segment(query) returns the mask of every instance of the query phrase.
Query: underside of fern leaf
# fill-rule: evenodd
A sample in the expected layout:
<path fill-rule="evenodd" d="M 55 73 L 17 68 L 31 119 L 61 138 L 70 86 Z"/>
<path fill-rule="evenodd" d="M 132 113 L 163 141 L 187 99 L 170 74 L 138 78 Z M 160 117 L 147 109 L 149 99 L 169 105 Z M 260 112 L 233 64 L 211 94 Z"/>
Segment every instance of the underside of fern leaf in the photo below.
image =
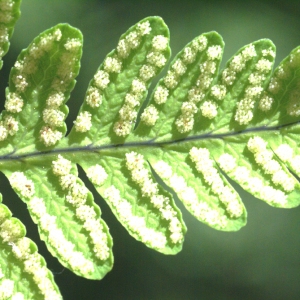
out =
<path fill-rule="evenodd" d="M 65 136 L 67 131 L 65 120 L 68 113 L 67 103 L 79 71 L 82 48 L 82 35 L 78 30 L 66 24 L 60 24 L 42 33 L 19 56 L 11 72 L 6 95 L 5 110 L 1 113 L 0 130 L 0 169 L 8 178 L 13 189 L 25 203 L 49 250 L 63 265 L 79 275 L 91 279 L 102 279 L 113 266 L 112 239 L 92 194 L 78 176 L 77 164 L 81 166 L 96 189 L 107 203 L 118 220 L 134 238 L 161 253 L 175 254 L 181 250 L 186 229 L 182 216 L 173 199 L 175 192 L 190 213 L 200 221 L 218 230 L 236 231 L 246 224 L 246 210 L 231 181 L 236 182 L 249 193 L 275 207 L 290 208 L 299 205 L 300 154 L 298 148 L 300 105 L 300 83 L 299 79 L 300 49 L 296 48 L 272 73 L 276 49 L 270 40 L 265 39 L 254 42 L 240 49 L 227 63 L 224 70 L 218 72 L 225 44 L 217 32 L 209 32 L 198 36 L 183 48 L 172 61 L 165 77 L 160 80 L 147 100 L 147 91 L 152 81 L 167 63 L 170 56 L 168 28 L 160 17 L 149 17 L 139 22 L 122 35 L 115 50 L 109 53 L 89 84 L 85 98 L 69 135 Z M 3 208 L 3 218 L 0 212 L 2 248 L 8 249 L 1 257 L 2 261 L 9 260 L 9 252 L 23 251 L 24 229 L 6 238 L 7 228 L 3 224 L 12 218 L 8 210 Z M 34 273 L 36 265 L 31 265 L 30 273 Z M 167 191 L 160 182 L 168 186 Z M 37 265 L 44 267 L 44 261 Z"/>

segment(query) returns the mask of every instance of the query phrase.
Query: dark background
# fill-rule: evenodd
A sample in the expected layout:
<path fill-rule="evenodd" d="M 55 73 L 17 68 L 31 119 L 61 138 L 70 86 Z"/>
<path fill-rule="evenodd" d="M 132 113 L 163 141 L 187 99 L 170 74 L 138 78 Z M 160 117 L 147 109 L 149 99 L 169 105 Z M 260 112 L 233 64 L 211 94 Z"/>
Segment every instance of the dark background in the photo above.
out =
<path fill-rule="evenodd" d="M 12 191 L 6 179 L 2 176 L 0 180 L 0 188 L 3 193 L 5 204 L 27 225 L 28 236 L 38 243 L 40 253 L 45 257 L 65 300 L 123 299 L 168 300 L 196 299 L 213 300 L 248 300 L 252 299 L 281 300 L 299 299 L 300 291 L 300 209 L 285 210 L 272 208 L 248 194 L 239 190 L 248 210 L 249 221 L 247 226 L 236 233 L 226 233 L 213 230 L 195 220 L 180 204 L 188 230 L 182 252 L 175 256 L 165 256 L 153 251 L 131 238 L 116 220 L 101 197 L 94 193 L 96 201 L 100 206 L 114 240 L 114 249 L 115 263 L 113 270 L 101 281 L 90 281 L 76 276 L 59 264 L 47 251 L 43 242 L 39 242 L 37 231 L 28 214 L 25 206 Z M 142 18 L 152 15 L 162 16 L 170 29 L 173 55 L 192 39 L 203 32 L 215 30 L 222 35 L 226 43 L 223 64 L 242 46 L 261 38 L 270 38 L 277 47 L 276 65 L 295 47 L 300 45 L 300 1 L 120 1 L 23 0 L 21 18 L 18 22 L 11 43 L 11 49 L 4 59 L 4 66 L 0 76 L 1 97 L 4 98 L 4 88 L 7 84 L 9 71 L 21 49 L 27 47 L 31 40 L 42 31 L 60 22 L 66 22 L 82 30 L 85 39 L 83 51 L 82 66 L 78 81 L 69 102 L 70 110 L 68 121 L 70 125 L 75 118 L 89 81 L 108 52 L 115 48 L 120 35 Z M 92 186 L 87 186 L 95 193 Z"/>

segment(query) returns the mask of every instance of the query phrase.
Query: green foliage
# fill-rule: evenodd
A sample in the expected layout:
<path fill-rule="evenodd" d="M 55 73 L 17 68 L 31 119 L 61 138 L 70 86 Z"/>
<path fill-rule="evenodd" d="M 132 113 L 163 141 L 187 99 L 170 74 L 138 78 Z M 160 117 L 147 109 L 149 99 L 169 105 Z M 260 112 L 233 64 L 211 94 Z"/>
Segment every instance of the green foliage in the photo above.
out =
<path fill-rule="evenodd" d="M 181 250 L 186 229 L 182 216 L 173 199 L 174 192 L 191 214 L 200 221 L 218 230 L 236 231 L 246 224 L 246 210 L 238 194 L 232 185 L 233 180 L 251 194 L 275 207 L 290 208 L 299 205 L 300 154 L 297 146 L 300 114 L 299 93 L 300 48 L 296 48 L 272 73 L 276 48 L 270 40 L 265 39 L 254 42 L 240 49 L 227 63 L 224 70 L 218 72 L 225 44 L 217 32 L 206 33 L 197 37 L 175 56 L 165 77 L 160 80 L 147 101 L 147 91 L 153 78 L 160 73 L 170 57 L 169 30 L 160 17 L 148 17 L 135 25 L 122 35 L 115 50 L 109 53 L 89 84 L 85 98 L 73 127 L 68 135 L 65 120 L 68 113 L 67 103 L 79 72 L 83 38 L 80 31 L 66 24 L 60 24 L 42 33 L 19 55 L 10 75 L 5 104 L 0 121 L 0 169 L 7 177 L 16 193 L 27 205 L 29 212 L 49 250 L 64 266 L 80 276 L 91 279 L 102 279 L 113 267 L 112 238 L 92 194 L 78 176 L 77 164 L 81 166 L 96 189 L 105 200 L 118 220 L 134 238 L 149 247 L 164 254 L 176 254 Z M 43 258 L 38 254 L 36 245 L 25 236 L 26 230 L 19 220 L 13 218 L 6 205 L 0 204 L 0 299 L 35 299 L 41 296 L 47 299 L 60 299 L 61 295 Z M 19 14 L 20 1 L 2 0 L 0 4 L 1 16 L 1 57 L 8 51 L 8 42 Z"/>

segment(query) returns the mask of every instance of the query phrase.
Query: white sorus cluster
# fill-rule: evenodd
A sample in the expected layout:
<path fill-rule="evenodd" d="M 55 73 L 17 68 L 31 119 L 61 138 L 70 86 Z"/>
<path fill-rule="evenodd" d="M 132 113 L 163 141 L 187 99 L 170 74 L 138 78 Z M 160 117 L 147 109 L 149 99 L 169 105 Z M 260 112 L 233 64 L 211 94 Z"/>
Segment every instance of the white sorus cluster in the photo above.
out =
<path fill-rule="evenodd" d="M 213 209 L 209 207 L 207 203 L 199 201 L 198 197 L 194 188 L 188 186 L 184 178 L 180 176 L 173 172 L 170 165 L 163 161 L 157 161 L 153 166 L 154 170 L 164 181 L 167 184 L 174 189 L 178 196 L 183 202 L 189 211 L 196 217 L 202 221 L 212 226 L 218 226 L 223 229 L 227 224 L 227 220 L 225 216 L 221 216 L 218 211 Z"/>
<path fill-rule="evenodd" d="M 156 89 L 153 96 L 154 100 L 157 104 L 162 104 L 166 102 L 169 95 L 169 90 L 161 85 L 159 85 Z"/>
<path fill-rule="evenodd" d="M 83 111 L 82 113 L 81 111 L 74 122 L 75 130 L 78 132 L 85 132 L 89 131 L 92 126 L 91 117 L 92 117 L 91 113 L 87 112 L 88 111 Z"/>
<path fill-rule="evenodd" d="M 15 257 L 19 260 L 23 262 L 24 266 L 23 270 L 27 273 L 31 275 L 33 280 L 38 287 L 40 292 L 44 297 L 44 299 L 52 300 L 53 299 L 58 300 L 62 299 L 60 295 L 56 290 L 52 282 L 49 278 L 49 270 L 43 265 L 41 256 L 37 252 L 33 252 L 30 248 L 31 241 L 24 237 L 19 239 L 19 240 L 15 242 L 10 244 L 12 247 L 12 251 Z"/>
<path fill-rule="evenodd" d="M 233 170 L 236 166 L 236 160 L 232 155 L 225 153 L 220 156 L 218 162 L 220 167 L 223 171 L 227 173 Z"/>
<path fill-rule="evenodd" d="M 82 44 L 81 40 L 75 38 L 69 39 L 69 37 L 64 45 L 64 49 L 60 51 L 60 55 L 59 59 L 60 61 L 57 68 L 56 75 L 53 80 L 51 86 L 56 92 L 60 92 L 64 93 L 67 89 L 70 84 L 75 78 L 75 72 L 77 63 L 79 59 Z M 58 41 L 61 37 L 61 33 L 56 36 Z"/>
<path fill-rule="evenodd" d="M 86 173 L 87 177 L 91 180 L 92 183 L 98 185 L 102 185 L 106 179 L 107 179 L 108 175 L 103 167 L 97 164 L 94 166 L 92 166 L 88 168 Z"/>
<path fill-rule="evenodd" d="M 66 116 L 59 108 L 63 103 L 65 98 L 63 92 L 52 92 L 47 98 L 45 107 L 42 114 L 43 118 L 44 124 L 40 131 L 40 139 L 44 144 L 46 146 L 51 146 L 57 143 L 62 137 L 62 133 L 56 128 L 62 127 Z"/>
<path fill-rule="evenodd" d="M 216 117 L 217 115 L 217 108 L 218 108 L 217 104 L 212 101 L 209 100 L 204 102 L 203 103 L 200 107 L 201 112 L 203 116 L 209 119 L 212 119 Z"/>
<path fill-rule="evenodd" d="M 55 108 L 47 108 L 43 110 L 43 119 L 45 123 L 54 127 L 60 127 L 63 125 L 65 116 L 64 113 L 59 110 Z"/>
<path fill-rule="evenodd" d="M 139 236 L 142 242 L 149 245 L 154 248 L 162 249 L 166 246 L 167 242 L 166 238 L 162 232 L 158 232 L 151 228 L 148 228 L 146 222 L 145 217 L 138 216 L 133 213 L 133 208 L 131 204 L 126 200 L 121 198 L 120 191 L 116 187 L 112 185 L 104 191 L 104 196 L 107 201 L 112 205 L 118 217 L 122 223 L 127 225 L 128 230 Z"/>
<path fill-rule="evenodd" d="M 6 114 L 3 119 L 0 123 L 0 141 L 4 141 L 9 137 L 7 136 L 12 136 L 16 134 L 19 128 L 17 119 L 10 114 Z M 5 107 L 8 113 L 16 114 L 21 112 L 24 104 L 22 97 L 19 94 L 15 93 L 8 92 L 6 96 Z"/>
<path fill-rule="evenodd" d="M 152 40 L 152 48 L 147 55 L 147 64 L 142 66 L 139 72 L 139 76 L 132 81 L 131 90 L 125 95 L 125 102 L 119 113 L 120 117 L 118 121 L 114 125 L 113 129 L 116 135 L 125 137 L 131 132 L 132 125 L 135 121 L 137 114 L 135 107 L 139 105 L 144 94 L 147 89 L 146 85 L 149 80 L 154 77 L 157 72 L 157 68 L 163 67 L 166 63 L 166 59 L 163 53 L 168 47 L 168 38 L 162 35 L 155 35 Z M 137 48 L 141 44 L 143 35 L 148 35 L 151 31 L 151 26 L 149 21 L 143 21 L 135 26 L 132 31 L 122 37 L 118 44 L 116 51 L 116 57 L 112 59 L 107 58 L 107 61 L 104 62 L 104 71 L 98 71 L 100 72 L 95 79 L 96 86 L 101 89 L 105 89 L 109 82 L 109 72 L 120 72 L 122 63 L 122 60 L 127 58 L 132 50 Z M 146 112 L 146 122 L 149 126 L 155 123 L 154 118 L 157 118 L 154 110 L 151 107 L 151 111 Z M 94 99 L 98 99 L 102 96 L 94 95 Z M 151 118 L 149 117 L 151 113 Z"/>
<path fill-rule="evenodd" d="M 44 298 L 49 300 L 51 299 L 60 300 L 61 296 L 57 292 L 52 282 L 49 278 L 49 272 L 47 268 L 42 265 L 42 258 L 37 252 L 33 252 L 31 246 L 31 241 L 27 238 L 23 236 L 23 231 L 19 222 L 14 222 L 7 213 L 7 211 L 2 211 L 0 206 L 0 224 L 1 234 L 0 236 L 7 245 L 11 247 L 12 252 L 16 259 L 20 261 L 24 266 L 23 270 L 27 273 L 31 275 L 33 280 L 37 285 Z M 13 293 L 14 283 L 12 280 L 5 279 L 1 269 L 0 270 L 0 299 L 4 299 L 21 300 L 26 298 L 20 293 Z"/>
<path fill-rule="evenodd" d="M 13 173 L 12 173 L 9 179 L 11 186 L 19 192 L 23 197 L 28 198 L 32 197 L 34 194 L 35 190 L 33 182 L 25 176 L 23 172 L 15 172 Z"/>
<path fill-rule="evenodd" d="M 154 67 L 161 68 L 166 64 L 167 60 L 163 53 L 164 51 L 168 49 L 169 40 L 166 36 L 158 35 L 153 37 L 152 42 L 152 48 L 148 54 L 147 55 L 147 62 L 148 62 L 150 66 Z"/>
<path fill-rule="evenodd" d="M 10 279 L 2 278 L 0 276 L 0 299 L 4 299 L 19 300 L 25 300 L 24 295 L 20 292 L 18 292 L 14 293 L 14 281 Z"/>
<path fill-rule="evenodd" d="M 266 92 L 264 92 L 261 98 L 260 98 L 258 107 L 260 110 L 265 112 L 270 111 L 270 110 L 272 107 L 272 105 L 274 101 L 273 97 L 272 97 Z"/>
<path fill-rule="evenodd" d="M 64 158 L 63 156 L 59 155 L 58 154 L 58 159 L 52 162 L 52 170 L 55 175 L 60 176 L 68 175 L 70 172 L 72 168 L 72 164 L 69 160 Z"/>
<path fill-rule="evenodd" d="M 287 144 L 282 144 L 274 151 L 277 156 L 284 162 L 290 162 L 293 158 L 293 149 Z"/>
<path fill-rule="evenodd" d="M 140 70 L 139 73 L 141 79 L 146 82 L 147 81 L 154 77 L 156 73 L 155 67 L 154 67 L 150 65 L 143 65 Z"/>
<path fill-rule="evenodd" d="M 93 207 L 86 204 L 86 202 L 88 195 L 88 190 L 80 181 L 78 177 L 70 173 L 72 166 L 71 161 L 68 160 L 59 155 L 57 160 L 52 162 L 52 170 L 55 175 L 59 177 L 59 181 L 62 188 L 66 193 L 66 201 L 74 207 L 76 211 L 76 216 L 83 224 L 83 226 L 88 232 L 92 242 L 94 251 L 97 258 L 104 261 L 110 256 L 107 237 L 102 224 Z M 107 177 L 107 175 L 102 167 L 98 165 L 88 168 L 87 175 L 93 183 L 102 184 Z"/>
<path fill-rule="evenodd" d="M 10 242 L 14 242 L 20 238 L 21 236 L 22 238 L 23 231 L 21 225 L 19 222 L 14 222 L 13 219 L 9 218 L 8 218 L 3 222 L 1 223 L 0 228 L 1 229 L 0 234 L 1 239 L 6 243 Z"/>
<path fill-rule="evenodd" d="M 103 90 L 107 87 L 110 81 L 109 79 L 109 75 L 106 71 L 100 70 L 98 70 L 94 76 L 95 85 L 100 89 Z"/>
<path fill-rule="evenodd" d="M 273 159 L 273 153 L 271 150 L 267 150 L 267 143 L 261 137 L 256 136 L 249 139 L 247 146 L 248 150 L 254 154 L 254 158 L 257 164 L 263 169 L 264 173 L 272 176 L 271 179 L 276 186 L 280 185 L 285 192 L 290 192 L 294 190 L 295 184 L 296 182 L 292 175 L 287 173 L 278 162 L 277 160 Z"/>
<path fill-rule="evenodd" d="M 191 160 L 195 163 L 195 166 L 198 172 L 202 174 L 205 182 L 209 185 L 213 193 L 218 196 L 218 197 L 221 202 L 225 207 L 227 212 L 231 218 L 236 218 L 240 217 L 243 213 L 243 207 L 236 192 L 229 186 L 224 184 L 224 182 L 219 174 L 218 170 L 214 166 L 214 161 L 210 157 L 209 150 L 205 148 L 199 148 L 193 147 L 189 152 Z"/>
<path fill-rule="evenodd" d="M 109 72 L 115 72 L 119 73 L 121 69 L 122 64 L 121 63 L 117 58 L 111 57 L 107 57 L 105 60 L 104 66 L 104 70 L 99 69 L 94 76 L 94 83 L 88 88 L 85 100 L 88 105 L 93 108 L 97 108 L 102 104 L 104 92 L 110 82 L 109 76 Z"/>
<path fill-rule="evenodd" d="M 103 96 L 99 89 L 98 89 L 94 87 L 90 86 L 87 91 L 86 99 L 85 100 L 88 105 L 93 108 L 95 108 L 99 107 L 102 103 L 102 98 Z"/>
<path fill-rule="evenodd" d="M 50 125 L 54 127 L 58 127 L 61 126 L 65 117 L 63 113 L 57 109 L 63 104 L 64 100 L 64 94 L 60 92 L 57 93 L 55 92 L 49 95 L 46 101 L 46 106 L 43 112 L 43 119 L 45 123 Z"/>
<path fill-rule="evenodd" d="M 0 24 L 1 22 L 0 29 L 0 58 L 4 55 L 5 47 L 9 40 L 8 28 L 4 25 L 12 21 L 13 17 L 13 12 L 12 14 L 13 7 L 15 2 L 10 0 L 2 1 L 4 0 L 0 1 Z"/>
<path fill-rule="evenodd" d="M 168 47 L 169 39 L 162 35 L 155 35 L 152 40 L 152 48 L 147 55 L 147 63 L 140 68 L 139 76 L 132 81 L 130 92 L 125 95 L 125 101 L 123 106 L 119 112 L 119 120 L 114 125 L 113 129 L 116 135 L 125 137 L 131 132 L 132 125 L 135 121 L 137 116 L 137 112 L 135 108 L 139 106 L 142 98 L 147 89 L 147 82 L 157 74 L 157 69 L 162 67 L 166 64 L 166 59 L 163 53 Z M 149 33 L 151 29 L 150 22 L 146 21 L 142 27 L 147 28 L 139 31 L 137 30 L 135 36 L 132 31 L 125 39 L 120 40 L 117 50 L 120 56 L 126 58 L 129 54 L 130 50 L 138 46 L 141 40 L 141 36 Z M 153 126 L 158 118 L 158 112 L 154 105 L 150 105 L 143 113 L 141 119 L 147 126 Z M 141 28 L 138 24 L 137 28 Z M 136 43 L 132 43 L 134 39 Z M 139 33 L 137 32 L 143 32 L 143 34 Z"/>
<path fill-rule="evenodd" d="M 222 50 L 221 46 L 217 45 L 213 45 L 213 46 L 208 47 L 207 52 L 207 56 L 209 60 L 220 60 L 222 56 Z"/>
<path fill-rule="evenodd" d="M 275 153 L 283 162 L 288 163 L 290 168 L 299 176 L 300 176 L 300 155 L 294 155 L 293 153 L 293 149 L 287 144 L 281 144 L 275 151 Z"/>
<path fill-rule="evenodd" d="M 80 40 L 75 38 L 68 38 L 65 44 L 64 45 L 65 49 L 69 51 L 73 51 L 78 49 L 82 44 Z"/>
<path fill-rule="evenodd" d="M 210 94 L 214 100 L 220 101 L 224 99 L 226 95 L 226 87 L 227 86 L 223 85 L 216 84 L 211 87 Z"/>
<path fill-rule="evenodd" d="M 248 168 L 244 166 L 237 166 L 236 160 L 232 155 L 228 154 L 224 154 L 219 157 L 218 163 L 221 169 L 228 174 L 231 178 L 237 182 L 246 190 L 254 194 L 259 198 L 264 199 L 267 203 L 274 204 L 284 206 L 287 202 L 285 193 L 268 185 L 264 185 L 263 181 L 259 177 L 251 176 Z"/>
<path fill-rule="evenodd" d="M 162 35 L 158 35 L 153 37 L 152 42 L 152 48 L 148 54 L 147 55 L 147 61 L 149 65 L 155 68 L 161 68 L 165 65 L 167 60 L 163 52 L 167 50 L 168 48 L 169 42 L 169 38 Z"/>
<path fill-rule="evenodd" d="M 154 207 L 158 209 L 161 214 L 162 218 L 168 221 L 169 225 L 170 236 L 171 242 L 176 243 L 181 242 L 183 238 L 182 227 L 180 222 L 177 216 L 177 212 L 173 208 L 170 203 L 169 198 L 159 194 L 158 184 L 154 182 L 150 175 L 148 170 L 145 166 L 146 163 L 142 155 L 135 152 L 131 152 L 126 154 L 126 165 L 128 169 L 131 173 L 132 180 L 138 184 L 141 190 L 142 196 L 149 198 Z"/>
<path fill-rule="evenodd" d="M 194 116 L 198 111 L 197 105 L 205 96 L 211 84 L 217 69 L 217 61 L 221 59 L 222 49 L 219 45 L 213 45 L 208 47 L 206 52 L 207 56 L 207 60 L 199 65 L 200 74 L 196 80 L 196 84 L 188 90 L 188 100 L 182 104 L 181 113 L 175 122 L 177 128 L 180 133 L 185 133 L 191 131 L 194 125 Z M 205 36 L 201 36 L 195 39 L 196 41 L 202 40 L 203 47 L 198 48 L 198 50 L 194 49 L 190 46 L 186 47 L 181 55 L 182 57 L 175 61 L 179 67 L 183 62 L 186 64 L 193 62 L 196 58 L 197 51 L 200 52 L 204 50 L 207 46 L 207 39 Z M 212 101 L 206 101 L 199 107 L 203 116 L 212 119 L 217 115 L 217 105 Z M 184 74 L 182 67 L 178 69 L 183 71 L 178 73 L 177 76 Z M 189 45 L 193 45 L 194 41 Z M 179 59 L 180 64 L 177 63 Z"/>
<path fill-rule="evenodd" d="M 62 132 L 58 131 L 59 130 L 54 130 L 49 126 L 43 126 L 39 133 L 40 133 L 40 137 L 41 141 L 46 145 L 44 146 L 51 146 L 57 143 L 63 136 Z"/>
<path fill-rule="evenodd" d="M 180 116 L 176 119 L 175 123 L 179 132 L 181 133 L 185 133 L 190 131 L 193 129 L 194 123 L 194 114 L 196 114 L 198 110 L 196 105 L 194 103 L 190 102 L 186 101 L 188 102 L 184 102 L 181 107 L 181 112 Z"/>
<path fill-rule="evenodd" d="M 6 115 L 3 120 L 4 121 L 0 121 L 0 141 L 4 141 L 9 135 L 12 136 L 18 131 L 18 123 L 15 118 L 9 115 Z"/>
<path fill-rule="evenodd" d="M 266 93 L 262 94 L 263 90 L 262 84 L 266 78 L 266 75 L 271 72 L 275 53 L 271 48 L 269 49 L 263 49 L 267 51 L 262 51 L 262 57 L 256 62 L 255 66 L 255 70 L 249 75 L 248 80 L 249 84 L 245 90 L 243 98 L 237 103 L 237 109 L 235 115 L 235 120 L 241 125 L 247 125 L 253 118 L 253 113 L 255 106 L 256 101 L 260 99 L 258 107 L 261 111 L 267 112 L 272 108 L 273 98 Z M 232 85 L 236 77 L 236 74 L 243 70 L 246 66 L 247 61 L 256 56 L 256 51 L 254 45 L 251 45 L 246 47 L 243 51 L 234 57 L 231 61 L 227 70 L 230 73 L 234 73 L 234 78 L 229 85 Z M 226 74 L 223 73 L 223 80 L 226 85 Z M 250 51 L 246 51 L 247 48 Z"/>
<path fill-rule="evenodd" d="M 142 38 L 142 36 L 147 35 L 151 32 L 151 28 L 149 20 L 144 22 L 140 23 L 130 32 L 121 39 L 119 41 L 117 48 L 117 52 L 119 57 L 122 58 L 126 58 L 130 55 L 131 50 L 136 48 L 140 45 Z"/>
<path fill-rule="evenodd" d="M 228 66 L 222 73 L 222 81 L 225 86 L 231 86 L 234 82 L 236 78 L 237 73 L 241 72 L 246 66 L 246 63 L 257 55 L 254 44 L 247 45 L 240 53 L 234 56 Z"/>
<path fill-rule="evenodd" d="M 57 143 L 62 137 L 62 133 L 56 128 L 63 126 L 65 117 L 64 113 L 60 111 L 59 106 L 63 104 L 65 91 L 67 87 L 74 78 L 75 75 L 74 70 L 78 59 L 77 57 L 80 50 L 81 41 L 78 39 L 67 39 L 63 49 L 60 50 L 59 63 L 57 63 L 57 70 L 51 85 L 52 92 L 49 95 L 42 115 L 44 123 L 40 131 L 40 138 L 45 146 L 51 146 Z M 6 109 L 12 112 L 20 112 L 23 105 L 21 94 L 26 91 L 26 89 L 29 84 L 28 79 L 30 74 L 36 71 L 39 65 L 42 56 L 47 55 L 47 52 L 51 51 L 62 38 L 62 33 L 60 29 L 56 29 L 54 32 L 46 34 L 31 44 L 28 49 L 28 53 L 25 53 L 23 59 L 17 61 L 15 65 L 15 72 L 13 77 L 13 81 L 16 88 L 16 92 L 10 95 L 7 102 Z"/>
<path fill-rule="evenodd" d="M 29 75 L 36 71 L 38 67 L 39 60 L 45 53 L 52 49 L 54 43 L 60 40 L 62 35 L 61 31 L 58 28 L 55 32 L 47 34 L 41 38 L 36 42 L 32 43 L 28 48 L 29 54 L 26 53 L 22 59 L 17 61 L 15 65 L 15 71 L 14 75 L 12 79 L 15 85 L 17 93 L 24 93 L 29 84 L 28 79 Z"/>
<path fill-rule="evenodd" d="M 104 61 L 104 70 L 109 73 L 120 73 L 122 66 L 122 62 L 116 57 L 106 57 L 106 59 Z"/>
<path fill-rule="evenodd" d="M 143 97 L 144 93 L 146 90 L 146 83 L 141 79 L 136 78 L 132 82 L 131 87 L 131 91 L 125 95 L 125 101 L 122 107 L 119 112 L 119 119 L 114 125 L 113 129 L 116 135 L 126 137 L 130 132 L 133 124 L 137 116 L 137 112 L 135 109 L 135 107 L 140 105 L 140 101 Z"/>
<path fill-rule="evenodd" d="M 155 125 L 156 122 L 158 118 L 158 111 L 155 107 L 155 106 L 151 104 L 147 107 L 145 109 L 141 115 L 141 121 L 147 125 L 147 126 L 151 126 Z"/>
<path fill-rule="evenodd" d="M 250 176 L 250 171 L 246 167 L 242 166 L 241 167 L 237 167 L 233 170 L 232 174 L 232 178 L 237 181 L 240 185 L 250 192 L 256 194 L 257 197 L 262 199 L 268 203 L 283 206 L 285 206 L 287 202 L 287 195 L 283 191 L 274 188 L 270 186 L 263 183 L 262 179 L 254 176 Z"/>
<path fill-rule="evenodd" d="M 5 108 L 8 112 L 13 113 L 17 113 L 21 112 L 24 104 L 23 99 L 18 94 L 14 93 L 8 93 L 6 99 L 5 104 Z"/>
<path fill-rule="evenodd" d="M 74 244 L 67 240 L 62 230 L 57 226 L 56 221 L 56 216 L 53 216 L 47 213 L 47 211 L 44 200 L 40 198 L 35 197 L 29 202 L 28 207 L 35 216 L 37 221 L 40 228 L 47 236 L 48 243 L 56 250 L 61 259 L 70 265 L 74 270 L 79 271 L 86 275 L 91 274 L 94 270 L 93 263 L 84 257 L 83 253 L 78 251 L 74 250 L 75 246 Z"/>

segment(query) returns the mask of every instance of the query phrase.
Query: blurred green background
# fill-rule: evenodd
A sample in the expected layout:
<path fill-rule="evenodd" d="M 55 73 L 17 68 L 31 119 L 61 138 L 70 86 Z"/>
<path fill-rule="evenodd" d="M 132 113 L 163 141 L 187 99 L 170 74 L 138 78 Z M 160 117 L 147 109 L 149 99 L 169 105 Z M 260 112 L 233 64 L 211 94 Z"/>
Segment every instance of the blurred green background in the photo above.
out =
<path fill-rule="evenodd" d="M 76 276 L 61 266 L 56 259 L 50 256 L 43 243 L 39 241 L 37 231 L 28 214 L 25 206 L 12 191 L 6 179 L 2 176 L 0 180 L 0 188 L 3 193 L 4 201 L 19 218 L 27 225 L 28 235 L 38 243 L 39 250 L 45 257 L 65 300 L 92 300 L 96 299 L 113 300 L 134 300 L 139 299 L 152 300 L 203 300 L 248 300 L 252 299 L 281 300 L 299 299 L 300 291 L 300 209 L 284 210 L 272 208 L 244 192 L 239 190 L 247 208 L 249 217 L 248 225 L 237 233 L 228 233 L 218 232 L 198 222 L 181 206 L 188 231 L 182 252 L 175 256 L 165 256 L 149 249 L 132 239 L 116 220 L 101 197 L 94 193 L 96 201 L 103 211 L 103 217 L 109 226 L 114 240 L 115 267 L 102 281 L 90 281 Z M 223 36 L 226 44 L 223 65 L 241 47 L 258 39 L 265 38 L 271 39 L 277 47 L 276 65 L 294 48 L 300 44 L 300 1 L 169 1 L 142 0 L 136 1 L 23 0 L 21 18 L 17 24 L 9 52 L 4 59 L 4 66 L 0 76 L 1 94 L 2 100 L 4 96 L 4 88 L 7 84 L 9 71 L 21 49 L 27 47 L 31 40 L 42 31 L 60 22 L 66 22 L 80 29 L 84 36 L 82 66 L 78 81 L 69 102 L 70 114 L 67 120 L 70 125 L 75 118 L 89 81 L 107 53 L 116 46 L 119 36 L 131 26 L 146 16 L 155 15 L 162 16 L 170 29 L 173 56 L 187 43 L 196 36 L 204 32 L 216 30 Z M 95 192 L 92 186 L 87 183 L 88 187 Z"/>

